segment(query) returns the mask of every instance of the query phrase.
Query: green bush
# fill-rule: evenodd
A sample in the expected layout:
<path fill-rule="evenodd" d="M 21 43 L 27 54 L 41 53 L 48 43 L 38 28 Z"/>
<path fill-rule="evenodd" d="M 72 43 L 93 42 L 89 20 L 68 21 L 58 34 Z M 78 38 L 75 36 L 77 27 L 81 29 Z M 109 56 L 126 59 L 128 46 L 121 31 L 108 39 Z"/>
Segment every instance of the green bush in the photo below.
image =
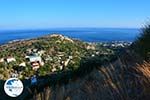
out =
<path fill-rule="evenodd" d="M 138 54 L 146 60 L 150 60 L 150 24 L 148 25 L 146 25 L 142 30 L 140 35 L 137 39 L 134 44 L 135 45 L 135 49 Z"/>

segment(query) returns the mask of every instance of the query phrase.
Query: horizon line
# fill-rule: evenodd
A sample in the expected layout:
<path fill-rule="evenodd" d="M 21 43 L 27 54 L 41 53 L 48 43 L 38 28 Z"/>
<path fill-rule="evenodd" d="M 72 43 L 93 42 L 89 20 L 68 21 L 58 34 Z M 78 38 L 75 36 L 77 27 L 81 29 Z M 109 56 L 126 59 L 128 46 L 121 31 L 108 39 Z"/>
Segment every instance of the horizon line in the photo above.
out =
<path fill-rule="evenodd" d="M 39 28 L 6 28 L 0 29 L 0 31 L 5 31 L 9 30 L 7 31 L 11 30 L 9 31 L 13 30 L 11 31 L 16 30 L 43 30 L 56 29 L 76 29 L 77 28 L 81 29 L 88 28 L 86 29 L 91 28 L 95 29 L 93 28 L 98 29 L 112 29 L 110 28 L 115 29 L 140 29 L 143 27 L 94 27 L 90 26 L 92 27 L 87 26 L 89 27 L 86 27 L 82 26 L 84 27 L 80 26 L 82 27 L 53 27 L 41 28 L 43 27 Z"/>

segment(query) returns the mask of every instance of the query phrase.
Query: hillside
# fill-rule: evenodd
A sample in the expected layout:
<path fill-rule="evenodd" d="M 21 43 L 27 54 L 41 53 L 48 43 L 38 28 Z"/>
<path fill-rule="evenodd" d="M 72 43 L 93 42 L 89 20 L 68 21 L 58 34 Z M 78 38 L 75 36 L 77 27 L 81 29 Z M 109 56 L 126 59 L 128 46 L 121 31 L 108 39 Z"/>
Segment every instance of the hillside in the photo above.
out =
<path fill-rule="evenodd" d="M 139 64 L 138 64 L 137 60 L 131 59 L 131 53 L 124 51 L 125 55 L 123 57 L 121 56 L 116 60 L 112 62 L 108 61 L 107 60 L 107 64 L 102 65 L 96 58 L 93 58 L 82 64 L 77 72 L 73 73 L 73 75 L 69 73 L 63 73 L 57 76 L 58 78 L 59 76 L 59 80 L 52 79 L 52 77 L 48 76 L 49 77 L 45 77 L 45 84 L 42 84 L 36 88 L 32 88 L 29 93 L 29 91 L 26 93 L 30 94 L 26 99 L 32 98 L 34 100 L 42 100 L 40 99 L 51 100 L 149 100 L 150 94 L 149 95 L 150 87 L 150 75 L 150 63 L 145 61 Z"/>
<path fill-rule="evenodd" d="M 96 100 L 139 100 L 143 99 L 145 100 L 149 100 L 150 83 L 149 79 L 150 69 L 149 70 L 150 65 L 149 61 L 143 61 L 140 56 L 140 54 L 127 46 L 125 46 L 121 43 L 88 43 L 77 40 L 71 39 L 67 37 L 56 34 L 45 36 L 40 38 L 29 40 L 14 42 L 7 44 L 1 46 L 0 48 L 3 53 L 0 54 L 1 58 L 5 58 L 4 62 L 1 63 L 1 78 L 1 82 L 0 86 L 4 84 L 4 80 L 10 77 L 11 73 L 16 73 L 23 82 L 25 87 L 23 94 L 17 98 L 26 100 L 28 99 L 35 100 Z M 45 64 L 41 65 L 37 68 L 33 69 L 32 60 L 34 59 L 28 59 L 35 57 L 39 60 L 38 63 L 42 62 Z M 31 80 L 30 80 L 33 75 L 37 75 L 37 84 L 31 84 Z M 7 96 L 3 93 L 3 89 L 1 87 L 0 92 L 1 92 L 0 97 L 3 97 L 5 99 L 14 99 Z M 10 59 L 5 59 L 8 57 L 13 57 L 14 59 L 11 58 L 12 61 L 8 62 Z M 22 62 L 26 62 L 24 67 Z M 21 62 L 22 66 L 18 66 Z M 124 44 L 127 44 L 126 41 Z M 5 72 L 2 70 L 6 70 Z"/>
<path fill-rule="evenodd" d="M 89 61 L 84 62 L 76 72 L 72 73 L 67 72 L 59 74 L 56 75 L 56 74 L 49 76 L 42 77 L 43 81 L 39 82 L 38 86 L 35 87 L 25 88 L 26 91 L 20 98 L 35 100 L 43 100 L 41 99 L 50 100 L 134 100 L 149 100 L 150 83 L 149 78 L 150 71 L 149 66 L 150 68 L 150 63 L 148 62 L 144 62 L 140 64 L 136 64 L 136 60 L 132 60 L 133 65 L 129 65 L 130 61 L 129 58 L 131 57 L 126 55 L 126 58 L 119 58 L 115 61 L 112 62 L 108 61 L 107 64 L 103 65 L 97 62 L 99 62 L 97 58 L 93 58 L 88 60 Z M 128 52 L 125 53 L 128 54 Z"/>
<path fill-rule="evenodd" d="M 149 30 L 150 28 L 145 28 L 144 33 L 145 34 L 141 33 L 142 34 L 130 47 L 126 49 L 124 48 L 121 52 L 117 54 L 117 59 L 116 59 L 112 61 L 106 61 L 106 63 L 105 64 L 99 63 L 99 58 L 95 57 L 84 61 L 85 62 L 81 64 L 79 69 L 72 75 L 73 74 L 65 73 L 61 74 L 62 78 L 61 76 L 58 81 L 57 79 L 55 85 L 48 85 L 52 83 L 49 80 L 48 84 L 43 85 L 33 89 L 29 97 L 29 99 L 31 95 L 32 99 L 34 99 L 59 100 L 149 100 L 150 96 L 149 91 L 150 93 L 150 66 L 149 57 L 148 53 L 150 49 L 148 44 L 150 39 L 149 34 Z M 41 87 L 46 87 L 42 90 Z M 36 90 L 40 90 L 41 91 L 36 91 Z"/>
<path fill-rule="evenodd" d="M 68 38 L 68 37 L 57 34 L 53 34 L 53 35 L 44 36 L 40 38 L 28 40 L 13 42 L 0 46 L 0 52 L 1 50 L 0 57 L 0 70 L 1 74 L 0 75 L 0 79 L 7 79 L 13 76 L 17 76 L 21 79 L 28 79 L 34 75 L 41 76 L 47 75 L 55 72 L 58 73 L 64 71 L 73 71 L 77 70 L 80 65 L 80 63 L 81 59 L 85 58 L 89 58 L 93 56 L 108 55 L 113 55 L 114 54 L 113 50 L 101 46 L 97 46 L 97 45 L 93 43 L 94 44 L 83 42 L 81 41 Z M 2 70 L 6 70 L 5 72 Z"/>

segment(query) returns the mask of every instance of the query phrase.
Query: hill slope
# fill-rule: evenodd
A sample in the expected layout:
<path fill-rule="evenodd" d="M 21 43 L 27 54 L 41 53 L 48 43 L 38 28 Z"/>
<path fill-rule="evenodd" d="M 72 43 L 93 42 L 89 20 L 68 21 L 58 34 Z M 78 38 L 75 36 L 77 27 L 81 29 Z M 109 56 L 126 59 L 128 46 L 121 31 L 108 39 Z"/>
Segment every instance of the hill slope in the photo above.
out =
<path fill-rule="evenodd" d="M 52 34 L 54 35 L 50 35 L 35 39 L 20 41 L 14 42 L 0 46 L 0 58 L 2 62 L 0 62 L 0 70 L 1 74 L 0 75 L 0 79 L 7 79 L 11 77 L 12 75 L 17 74 L 18 77 L 22 79 L 27 79 L 31 77 L 33 75 L 43 76 L 49 74 L 53 72 L 58 72 L 70 70 L 76 70 L 80 66 L 80 62 L 83 57 L 87 58 L 93 56 L 98 55 L 101 53 L 111 53 L 111 50 L 103 47 L 99 48 L 96 47 L 96 44 L 87 43 L 77 40 L 71 39 L 65 36 L 57 34 Z M 7 70 L 4 73 L 3 70 Z"/>

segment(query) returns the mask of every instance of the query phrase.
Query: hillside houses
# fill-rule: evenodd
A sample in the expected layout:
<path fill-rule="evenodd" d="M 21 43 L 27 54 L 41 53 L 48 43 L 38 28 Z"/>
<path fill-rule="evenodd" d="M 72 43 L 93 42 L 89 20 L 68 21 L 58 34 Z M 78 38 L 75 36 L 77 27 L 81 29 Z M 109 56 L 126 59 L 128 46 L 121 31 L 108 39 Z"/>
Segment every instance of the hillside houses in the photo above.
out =
<path fill-rule="evenodd" d="M 4 58 L 0 58 L 0 63 L 3 63 L 4 62 Z"/>
<path fill-rule="evenodd" d="M 95 46 L 91 45 L 88 45 L 87 48 L 87 50 L 95 50 Z"/>
<path fill-rule="evenodd" d="M 26 63 L 24 62 L 23 62 L 18 65 L 21 67 L 26 67 Z"/>
<path fill-rule="evenodd" d="M 10 56 L 5 58 L 0 58 L 0 63 L 2 63 L 6 62 L 7 63 L 16 62 L 16 59 L 13 57 Z"/>
<path fill-rule="evenodd" d="M 39 67 L 44 65 L 44 61 L 43 63 L 41 56 L 36 53 L 32 54 L 28 55 L 30 56 L 26 56 L 27 61 L 29 61 L 29 62 L 32 66 L 33 71 L 34 70 L 38 70 L 36 69 L 41 68 Z"/>
<path fill-rule="evenodd" d="M 4 63 L 5 61 L 6 65 L 8 63 L 15 62 L 17 62 L 15 63 L 19 65 L 14 65 L 12 66 L 26 67 L 27 65 L 25 64 L 29 63 L 27 64 L 31 64 L 33 70 L 38 70 L 36 69 L 41 68 L 39 67 L 44 65 L 44 61 L 43 63 L 42 58 L 41 56 L 46 52 L 43 50 L 39 50 L 38 52 L 38 49 L 27 49 L 26 52 L 26 57 L 25 55 L 26 62 L 25 60 L 20 63 L 17 61 L 15 57 L 11 56 L 6 57 L 4 58 L 0 58 L 0 63 Z M 22 58 L 21 58 L 19 59 L 24 59 Z"/>
<path fill-rule="evenodd" d="M 16 62 L 16 59 L 13 57 L 9 57 L 5 59 L 7 63 L 14 62 Z"/>
<path fill-rule="evenodd" d="M 110 42 L 105 42 L 101 43 L 102 46 L 112 48 L 118 48 L 118 47 L 122 48 L 130 46 L 132 43 L 132 42 L 118 41 L 114 41 Z M 100 44 L 100 43 L 99 42 L 99 44 Z"/>
<path fill-rule="evenodd" d="M 44 75 L 48 74 L 52 72 L 59 72 L 69 70 L 73 70 L 79 67 L 80 67 L 80 61 L 85 58 L 93 57 L 98 57 L 100 56 L 112 54 L 110 50 L 104 49 L 103 44 L 105 43 L 103 43 L 99 46 L 97 46 L 97 43 L 91 43 L 83 42 L 79 40 L 74 40 L 69 38 L 62 35 L 53 34 L 53 35 L 48 36 L 36 39 L 30 40 L 28 40 L 23 43 L 23 42 L 12 44 L 4 49 L 2 49 L 4 53 L 1 53 L 0 58 L 1 56 L 0 62 L 2 67 L 3 65 L 5 69 L 8 69 L 8 73 L 11 72 L 17 72 L 21 78 L 26 78 L 30 77 L 35 73 L 40 76 L 40 75 Z M 12 47 L 14 47 L 16 48 L 12 50 Z M 4 51 L 7 50 L 6 52 Z M 16 50 L 15 52 L 13 51 Z"/>

